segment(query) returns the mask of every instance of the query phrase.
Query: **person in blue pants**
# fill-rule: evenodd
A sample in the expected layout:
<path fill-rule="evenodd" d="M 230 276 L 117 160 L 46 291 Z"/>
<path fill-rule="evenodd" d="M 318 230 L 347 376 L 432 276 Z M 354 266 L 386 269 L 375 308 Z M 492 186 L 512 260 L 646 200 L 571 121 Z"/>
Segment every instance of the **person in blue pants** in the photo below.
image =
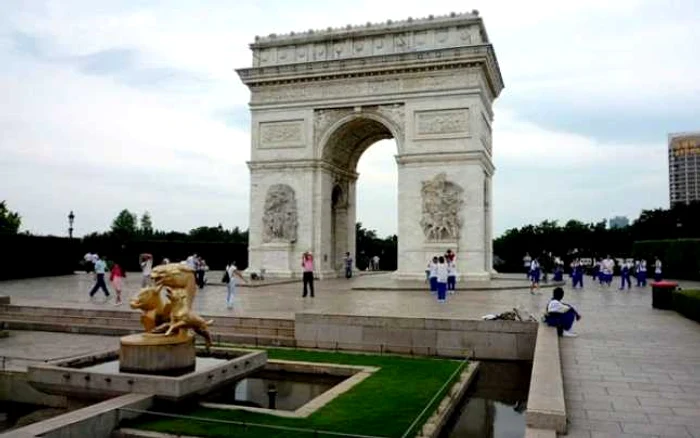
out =
<path fill-rule="evenodd" d="M 584 277 L 583 266 L 578 258 L 573 264 L 572 271 L 572 286 L 575 290 L 577 286 L 583 287 L 583 275 Z"/>
<path fill-rule="evenodd" d="M 631 268 L 630 263 L 626 261 L 622 263 L 620 271 L 621 279 L 621 283 L 620 290 L 623 290 L 625 288 L 625 284 L 627 284 L 627 288 L 630 289 L 631 287 L 631 282 L 630 278 L 631 274 Z"/>
<path fill-rule="evenodd" d="M 544 318 L 544 322 L 553 327 L 556 327 L 559 336 L 570 337 L 576 337 L 577 335 L 571 331 L 574 322 L 580 320 L 581 316 L 573 306 L 562 302 L 564 292 L 561 287 L 556 287 L 553 291 L 553 295 L 547 306 L 546 312 Z"/>

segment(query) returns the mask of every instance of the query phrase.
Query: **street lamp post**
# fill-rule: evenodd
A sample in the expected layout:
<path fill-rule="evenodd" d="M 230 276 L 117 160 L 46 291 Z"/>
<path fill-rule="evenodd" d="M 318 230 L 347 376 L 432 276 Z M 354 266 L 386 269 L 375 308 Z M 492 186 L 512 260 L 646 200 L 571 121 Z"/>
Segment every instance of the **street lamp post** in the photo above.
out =
<path fill-rule="evenodd" d="M 69 224 L 69 238 L 72 238 L 73 236 L 73 225 L 75 217 L 75 216 L 72 210 L 71 210 L 68 216 Z"/>

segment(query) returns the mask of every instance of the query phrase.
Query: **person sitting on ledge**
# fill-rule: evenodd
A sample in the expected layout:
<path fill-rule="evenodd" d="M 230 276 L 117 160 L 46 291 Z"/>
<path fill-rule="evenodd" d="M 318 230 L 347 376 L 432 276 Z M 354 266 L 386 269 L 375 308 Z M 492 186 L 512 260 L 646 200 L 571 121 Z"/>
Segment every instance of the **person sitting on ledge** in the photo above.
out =
<path fill-rule="evenodd" d="M 559 336 L 570 337 L 576 337 L 577 335 L 571 331 L 574 321 L 577 321 L 581 319 L 581 315 L 575 310 L 573 306 L 566 304 L 561 301 L 564 295 L 564 291 L 560 286 L 553 289 L 553 295 L 547 306 L 544 322 L 551 326 L 556 327 Z"/>

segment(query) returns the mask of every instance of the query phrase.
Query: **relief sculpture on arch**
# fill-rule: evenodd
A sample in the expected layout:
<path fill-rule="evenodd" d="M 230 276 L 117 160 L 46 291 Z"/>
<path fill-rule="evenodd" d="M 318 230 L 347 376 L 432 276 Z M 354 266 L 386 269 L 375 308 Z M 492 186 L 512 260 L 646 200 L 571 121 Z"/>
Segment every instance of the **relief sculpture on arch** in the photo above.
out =
<path fill-rule="evenodd" d="M 448 181 L 445 173 L 440 173 L 431 180 L 422 181 L 421 197 L 422 201 L 422 218 L 420 223 L 427 241 L 434 242 L 458 240 L 462 223 L 460 215 L 463 204 L 463 188 L 454 182 Z"/>
<path fill-rule="evenodd" d="M 266 197 L 263 216 L 263 242 L 279 242 L 281 241 L 292 242 L 296 241 L 298 221 L 297 212 L 297 203 L 294 190 L 289 185 L 283 184 L 276 184 L 269 187 Z"/>

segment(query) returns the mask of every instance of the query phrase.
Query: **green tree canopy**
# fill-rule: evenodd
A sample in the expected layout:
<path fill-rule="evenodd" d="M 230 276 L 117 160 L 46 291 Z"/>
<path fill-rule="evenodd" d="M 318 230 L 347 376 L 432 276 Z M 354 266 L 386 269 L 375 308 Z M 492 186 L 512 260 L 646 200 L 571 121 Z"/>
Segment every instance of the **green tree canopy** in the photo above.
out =
<path fill-rule="evenodd" d="M 6 201 L 2 201 L 0 204 L 0 233 L 17 234 L 21 224 L 21 216 L 17 212 L 13 212 L 8 209 L 6 205 Z"/>
<path fill-rule="evenodd" d="M 140 231 L 143 236 L 152 236 L 154 232 L 152 221 L 151 217 L 148 211 L 145 211 L 141 217 L 140 222 Z"/>
<path fill-rule="evenodd" d="M 123 209 L 117 216 L 112 223 L 111 229 L 111 233 L 122 238 L 126 238 L 134 236 L 138 231 L 136 214 L 132 213 L 127 209 Z"/>

